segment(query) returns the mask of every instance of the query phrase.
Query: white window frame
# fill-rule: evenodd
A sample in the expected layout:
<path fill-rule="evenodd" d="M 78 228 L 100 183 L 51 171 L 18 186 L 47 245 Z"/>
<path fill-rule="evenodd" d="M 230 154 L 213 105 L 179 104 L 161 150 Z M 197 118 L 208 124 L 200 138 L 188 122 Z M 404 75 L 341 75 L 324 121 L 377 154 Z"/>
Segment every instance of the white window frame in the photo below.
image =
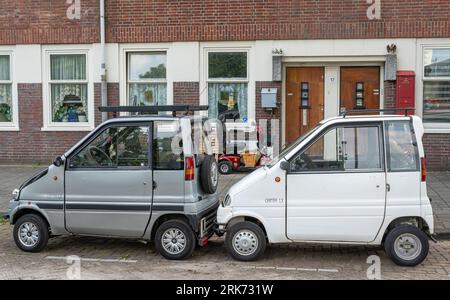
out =
<path fill-rule="evenodd" d="M 95 127 L 95 115 L 94 92 L 93 83 L 91 79 L 93 77 L 91 65 L 92 65 L 90 54 L 90 50 L 82 47 L 78 48 L 70 48 L 70 49 L 59 47 L 44 49 L 43 54 L 43 99 L 43 126 L 42 131 L 92 131 Z M 52 122 L 51 95 L 51 90 L 50 86 L 55 83 L 87 84 L 88 112 L 87 114 L 88 122 Z M 50 59 L 51 55 L 73 55 L 76 54 L 82 54 L 86 56 L 86 80 L 51 80 Z"/>
<path fill-rule="evenodd" d="M 450 78 L 446 77 L 425 77 L 424 70 L 425 66 L 424 61 L 424 56 L 425 50 L 438 49 L 450 49 L 450 42 L 448 43 L 428 43 L 418 44 L 417 59 L 418 63 L 418 67 L 417 69 L 419 73 L 417 77 L 416 88 L 416 104 L 417 112 L 423 119 L 424 105 L 424 81 L 449 81 L 450 83 Z M 450 133 L 450 123 L 430 123 L 424 122 L 425 133 Z"/>
<path fill-rule="evenodd" d="M 251 131 L 255 129 L 252 123 L 255 119 L 255 102 L 254 83 L 251 79 L 252 75 L 251 62 L 251 54 L 252 56 L 251 46 L 244 45 L 246 46 L 226 47 L 204 47 L 203 50 L 203 76 L 202 76 L 204 84 L 201 93 L 200 103 L 203 105 L 209 105 L 208 100 L 208 88 L 210 83 L 247 83 L 247 113 L 248 121 L 245 123 L 228 123 L 226 128 L 230 130 L 237 129 L 247 131 Z M 243 52 L 247 54 L 247 71 L 246 78 L 209 78 L 209 53 L 233 53 L 235 52 Z M 204 112 L 205 116 L 208 112 Z"/>
<path fill-rule="evenodd" d="M 160 51 L 150 50 L 146 51 L 144 50 L 140 50 L 138 51 L 126 51 L 126 63 L 125 61 L 126 67 L 126 97 L 127 105 L 129 105 L 128 100 L 129 102 L 129 85 L 134 83 L 143 84 L 159 84 L 163 83 L 166 84 L 166 104 L 168 100 L 168 94 L 167 87 L 168 89 L 167 76 L 167 51 Z M 164 54 L 166 58 L 166 75 L 164 79 L 160 78 L 147 78 L 139 80 L 130 80 L 130 67 L 129 60 L 130 54 L 135 54 L 137 53 L 156 54 L 160 54 L 164 53 Z"/>
<path fill-rule="evenodd" d="M 165 78 L 167 92 L 166 101 L 167 105 L 173 105 L 173 72 L 171 72 L 171 56 L 172 54 L 170 44 L 164 43 L 160 43 L 158 44 L 121 44 L 119 47 L 120 56 L 119 54 L 119 88 L 120 100 L 119 102 L 121 106 L 128 106 L 128 62 L 128 53 L 143 52 L 166 52 L 166 80 Z M 120 113 L 120 115 L 126 115 L 126 113 Z"/>
<path fill-rule="evenodd" d="M 9 56 L 10 70 L 10 80 L 0 80 L 0 84 L 10 84 L 11 86 L 12 108 L 11 106 L 12 112 L 12 122 L 0 122 L 0 131 L 19 131 L 19 124 L 18 99 L 17 82 L 15 78 L 15 73 L 13 68 L 14 66 L 14 53 L 12 49 L 6 50 L 2 50 L 0 47 L 0 55 L 5 56 Z"/>

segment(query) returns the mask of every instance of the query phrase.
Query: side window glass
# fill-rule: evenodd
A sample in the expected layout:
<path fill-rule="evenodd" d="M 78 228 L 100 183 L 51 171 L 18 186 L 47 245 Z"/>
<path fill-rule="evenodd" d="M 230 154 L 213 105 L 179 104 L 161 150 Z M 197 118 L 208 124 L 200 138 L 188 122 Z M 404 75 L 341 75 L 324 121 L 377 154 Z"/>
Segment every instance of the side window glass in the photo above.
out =
<path fill-rule="evenodd" d="M 155 121 L 154 124 L 153 154 L 154 170 L 184 170 L 184 160 L 181 130 L 179 121 Z"/>
<path fill-rule="evenodd" d="M 291 172 L 314 171 L 374 171 L 383 170 L 379 127 L 375 126 L 365 126 L 363 127 L 341 127 L 333 128 L 317 140 L 304 151 L 303 151 L 291 161 Z"/>
<path fill-rule="evenodd" d="M 149 165 L 148 161 L 149 137 L 149 129 L 145 126 L 126 126 L 122 127 L 111 127 L 106 129 L 70 160 L 70 167 L 77 168 L 96 168 L 107 167 L 111 168 L 118 167 L 145 167 Z"/>
<path fill-rule="evenodd" d="M 410 122 L 406 121 L 402 122 L 395 121 L 397 122 L 390 122 L 386 123 L 386 128 L 388 144 L 388 154 L 389 171 L 415 171 L 419 170 L 419 166 L 417 145 L 414 140 Z"/>

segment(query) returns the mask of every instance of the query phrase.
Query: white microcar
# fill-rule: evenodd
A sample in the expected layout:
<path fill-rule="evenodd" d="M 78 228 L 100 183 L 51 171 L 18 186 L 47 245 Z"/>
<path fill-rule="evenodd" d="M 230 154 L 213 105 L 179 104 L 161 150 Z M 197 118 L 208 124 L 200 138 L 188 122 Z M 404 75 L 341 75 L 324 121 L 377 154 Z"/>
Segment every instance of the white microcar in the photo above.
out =
<path fill-rule="evenodd" d="M 428 241 L 434 233 L 432 208 L 427 194 L 425 157 L 422 141 L 424 130 L 421 119 L 416 116 L 378 115 L 374 116 L 342 116 L 326 120 L 288 146 L 270 164 L 251 173 L 231 187 L 218 211 L 217 221 L 219 232 L 226 232 L 226 246 L 231 256 L 239 260 L 248 261 L 257 259 L 264 253 L 266 244 L 301 242 L 367 245 L 383 245 L 388 256 L 398 265 L 414 266 L 422 262 L 427 256 L 429 247 Z"/>

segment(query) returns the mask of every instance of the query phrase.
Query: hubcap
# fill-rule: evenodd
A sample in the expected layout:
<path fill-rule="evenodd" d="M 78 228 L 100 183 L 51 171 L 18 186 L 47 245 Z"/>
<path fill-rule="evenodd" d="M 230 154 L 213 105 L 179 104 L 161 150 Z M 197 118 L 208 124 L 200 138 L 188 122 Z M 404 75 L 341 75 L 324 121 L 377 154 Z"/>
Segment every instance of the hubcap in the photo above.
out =
<path fill-rule="evenodd" d="M 258 244 L 258 239 L 254 232 L 253 232 L 249 230 L 242 230 L 237 232 L 234 236 L 232 241 L 234 250 L 241 255 L 246 256 L 251 255 L 257 250 Z"/>
<path fill-rule="evenodd" d="M 21 224 L 19 228 L 18 233 L 19 240 L 21 244 L 27 247 L 32 247 L 36 245 L 38 243 L 39 239 L 39 231 L 36 225 L 30 222 L 26 222 L 22 224 Z"/>
<path fill-rule="evenodd" d="M 398 237 L 395 241 L 394 246 L 394 250 L 397 256 L 404 260 L 413 260 L 417 258 L 420 254 L 422 250 L 422 244 L 419 238 L 412 234 L 408 233 L 404 233 Z"/>
<path fill-rule="evenodd" d="M 223 164 L 220 166 L 222 173 L 227 173 L 229 169 L 227 164 Z"/>
<path fill-rule="evenodd" d="M 218 173 L 217 164 L 215 163 L 213 163 L 211 167 L 211 179 L 214 186 L 216 186 L 218 182 Z"/>
<path fill-rule="evenodd" d="M 185 234 L 180 230 L 176 228 L 170 228 L 163 233 L 161 240 L 162 245 L 166 252 L 170 253 L 175 255 L 180 253 L 185 249 L 186 245 L 186 241 Z"/>

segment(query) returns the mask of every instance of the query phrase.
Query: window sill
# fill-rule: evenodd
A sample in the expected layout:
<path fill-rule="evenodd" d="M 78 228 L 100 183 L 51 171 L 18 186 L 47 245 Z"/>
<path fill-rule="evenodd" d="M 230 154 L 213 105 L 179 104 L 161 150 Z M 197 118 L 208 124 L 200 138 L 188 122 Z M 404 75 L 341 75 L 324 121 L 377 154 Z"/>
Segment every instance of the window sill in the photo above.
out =
<path fill-rule="evenodd" d="M 41 131 L 84 131 L 91 131 L 96 127 L 89 125 L 75 125 L 73 126 L 51 126 L 43 127 L 42 126 Z"/>
<path fill-rule="evenodd" d="M 15 125 L 10 126 L 6 126 L 0 125 L 0 131 L 7 131 L 5 132 L 9 131 L 13 132 L 14 131 L 20 131 L 19 127 Z"/>
<path fill-rule="evenodd" d="M 425 134 L 450 134 L 450 124 L 430 124 L 424 123 Z"/>

